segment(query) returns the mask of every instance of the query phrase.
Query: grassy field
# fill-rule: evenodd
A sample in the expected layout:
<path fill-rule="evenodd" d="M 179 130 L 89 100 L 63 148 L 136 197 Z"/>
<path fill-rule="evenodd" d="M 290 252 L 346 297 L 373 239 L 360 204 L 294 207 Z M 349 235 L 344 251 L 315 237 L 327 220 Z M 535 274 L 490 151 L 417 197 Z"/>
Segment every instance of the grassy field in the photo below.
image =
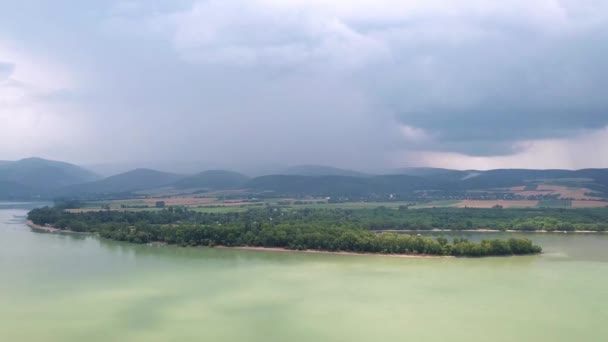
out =
<path fill-rule="evenodd" d="M 347 202 L 343 203 L 335 203 L 313 204 L 289 205 L 289 207 L 296 208 L 334 208 L 355 209 L 370 208 L 374 208 L 382 206 L 392 208 L 398 208 L 403 205 L 407 205 L 407 202 Z"/>
<path fill-rule="evenodd" d="M 186 207 L 192 210 L 203 212 L 215 213 L 238 212 L 266 206 L 278 206 L 284 208 L 300 209 L 305 208 L 318 209 L 322 208 L 331 209 L 339 208 L 346 209 L 365 209 L 383 207 L 397 209 L 403 206 L 413 209 L 454 207 L 465 208 L 491 208 L 498 205 L 504 208 L 567 208 L 600 207 L 608 206 L 608 202 L 587 200 L 578 200 L 556 199 L 535 201 L 537 200 L 442 200 L 414 203 L 410 201 L 396 202 L 355 202 L 331 203 L 321 200 L 309 199 L 305 200 L 289 198 L 273 198 L 255 202 L 244 200 L 223 200 L 216 198 L 175 197 L 166 199 L 156 198 L 106 201 L 96 201 L 86 202 L 80 211 L 102 210 L 108 207 L 112 210 L 140 211 L 147 210 L 161 210 L 155 206 L 156 201 L 164 201 L 167 207 Z"/>
<path fill-rule="evenodd" d="M 433 201 L 429 202 L 416 204 L 417 205 L 410 207 L 415 209 L 422 208 L 444 207 L 449 207 L 454 206 L 461 202 L 460 200 L 436 200 L 438 201 Z"/>
<path fill-rule="evenodd" d="M 529 199 L 536 197 L 554 197 L 566 200 L 570 199 L 577 200 L 602 200 L 601 195 L 584 186 L 582 183 L 578 184 L 570 182 L 563 182 L 559 184 L 553 183 L 541 183 L 529 184 L 521 186 L 516 186 L 504 189 L 500 189 L 494 190 L 502 192 L 506 191 L 518 196 Z"/>
<path fill-rule="evenodd" d="M 572 207 L 574 208 L 589 207 L 593 208 L 602 207 L 608 207 L 608 202 L 606 201 L 593 201 L 585 200 L 587 201 L 579 200 L 576 200 L 572 201 Z"/>
<path fill-rule="evenodd" d="M 569 200 L 553 199 L 555 200 L 542 200 L 538 202 L 537 207 L 554 208 L 571 208 L 572 206 L 572 202 L 573 201 Z"/>
<path fill-rule="evenodd" d="M 204 207 L 192 208 L 193 211 L 209 213 L 221 213 L 236 212 L 240 212 L 245 211 L 252 208 L 251 206 L 239 207 L 241 206 L 218 206 L 216 207 Z"/>
<path fill-rule="evenodd" d="M 464 208 L 491 208 L 495 206 L 499 206 L 503 208 L 528 208 L 537 206 L 538 201 L 534 200 L 463 200 L 454 205 L 455 207 Z"/>

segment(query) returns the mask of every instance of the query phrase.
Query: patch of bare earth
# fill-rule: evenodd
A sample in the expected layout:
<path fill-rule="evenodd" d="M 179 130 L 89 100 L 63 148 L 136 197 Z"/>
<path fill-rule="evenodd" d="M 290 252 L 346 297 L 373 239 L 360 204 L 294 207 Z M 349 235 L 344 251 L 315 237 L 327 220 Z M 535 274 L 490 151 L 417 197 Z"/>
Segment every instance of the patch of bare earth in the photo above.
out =
<path fill-rule="evenodd" d="M 464 200 L 454 205 L 455 207 L 464 208 L 466 207 L 471 208 L 490 208 L 494 207 L 498 205 L 504 208 L 521 207 L 535 207 L 538 203 L 538 201 L 530 200 Z"/>

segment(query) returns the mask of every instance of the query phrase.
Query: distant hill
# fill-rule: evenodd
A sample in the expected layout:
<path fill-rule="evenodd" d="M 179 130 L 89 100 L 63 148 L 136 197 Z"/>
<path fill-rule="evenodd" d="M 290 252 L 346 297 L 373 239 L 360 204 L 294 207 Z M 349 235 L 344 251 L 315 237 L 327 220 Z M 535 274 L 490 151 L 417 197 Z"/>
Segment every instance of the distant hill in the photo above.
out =
<path fill-rule="evenodd" d="M 463 188 L 473 190 L 506 187 L 521 185 L 533 180 L 547 179 L 566 178 L 570 177 L 573 171 L 567 170 L 540 170 L 518 169 L 495 169 L 497 170 L 479 171 L 469 171 L 469 175 L 461 180 Z"/>
<path fill-rule="evenodd" d="M 27 199 L 35 197 L 37 192 L 29 187 L 22 185 L 18 183 L 6 181 L 0 181 L 0 199 L 4 200 Z"/>
<path fill-rule="evenodd" d="M 533 187 L 539 184 L 551 184 L 565 187 L 590 189 L 594 196 L 608 198 L 608 169 L 559 170 L 501 169 L 484 171 L 476 170 L 455 170 L 436 168 L 409 168 L 393 170 L 390 175 L 373 175 L 351 170 L 318 165 L 301 165 L 285 169 L 283 174 L 262 176 L 251 179 L 240 173 L 222 170 L 210 170 L 191 175 L 182 175 L 141 168 L 119 174 L 102 179 L 94 173 L 81 167 L 68 163 L 37 158 L 28 158 L 16 161 L 0 161 L 0 200 L 51 199 L 55 197 L 93 197 L 110 195 L 127 196 L 136 191 L 164 188 L 172 190 L 197 189 L 219 190 L 248 189 L 259 194 L 268 192 L 273 195 L 363 198 L 391 198 L 395 195 L 409 199 L 416 191 L 417 198 L 443 196 L 447 198 L 463 198 L 472 193 L 477 193 L 523 185 Z"/>
<path fill-rule="evenodd" d="M 108 177 L 98 181 L 80 184 L 64 188 L 60 193 L 62 195 L 79 195 L 102 194 L 106 194 L 127 193 L 142 190 L 162 187 L 171 185 L 184 176 L 148 169 L 136 169 L 131 171 Z"/>
<path fill-rule="evenodd" d="M 0 162 L 0 182 L 2 182 L 0 189 L 0 198 L 14 198 L 18 197 L 27 198 L 33 196 L 45 196 L 49 193 L 66 186 L 95 180 L 100 178 L 97 175 L 85 169 L 75 165 L 63 162 L 47 160 L 39 158 L 29 158 L 16 161 L 4 161 Z M 14 194 L 22 194 L 17 196 Z"/>
<path fill-rule="evenodd" d="M 253 179 L 245 184 L 246 188 L 261 191 L 272 191 L 279 194 L 292 195 L 327 196 L 334 196 L 357 197 L 361 196 L 409 193 L 415 190 L 429 188 L 432 184 L 426 179 L 419 177 L 404 175 L 390 175 L 367 177 L 337 176 L 309 176 L 287 175 L 272 175 L 270 176 L 264 176 Z"/>
<path fill-rule="evenodd" d="M 290 175 L 274 175 L 255 178 L 246 183 L 245 187 L 257 191 L 271 191 L 279 195 L 286 195 L 356 197 L 386 197 L 392 194 L 399 195 L 410 195 L 416 191 L 439 191 L 450 193 L 477 190 L 487 190 L 542 183 L 562 184 L 588 188 L 603 194 L 604 197 L 608 197 L 608 169 L 589 169 L 573 171 L 569 170 L 542 170 L 504 169 L 485 171 L 465 171 L 441 169 L 424 169 L 411 172 L 417 175 L 407 175 L 403 174 L 361 177 L 343 176 L 312 176 Z"/>
<path fill-rule="evenodd" d="M 173 185 L 176 188 L 181 189 L 194 188 L 217 189 L 234 189 L 239 187 L 249 180 L 249 177 L 236 172 L 223 170 L 207 170 L 192 176 L 185 177 L 176 181 Z"/>
<path fill-rule="evenodd" d="M 285 175 L 313 176 L 338 176 L 361 177 L 368 177 L 371 175 L 360 172 L 352 170 L 337 168 L 328 166 L 318 165 L 297 165 L 289 168 L 279 173 Z"/>
<path fill-rule="evenodd" d="M 454 170 L 441 168 L 423 167 L 414 167 L 410 168 L 403 168 L 391 170 L 388 174 L 397 174 L 415 176 L 420 176 L 424 177 L 451 174 L 460 173 L 466 172 L 464 171 Z"/>

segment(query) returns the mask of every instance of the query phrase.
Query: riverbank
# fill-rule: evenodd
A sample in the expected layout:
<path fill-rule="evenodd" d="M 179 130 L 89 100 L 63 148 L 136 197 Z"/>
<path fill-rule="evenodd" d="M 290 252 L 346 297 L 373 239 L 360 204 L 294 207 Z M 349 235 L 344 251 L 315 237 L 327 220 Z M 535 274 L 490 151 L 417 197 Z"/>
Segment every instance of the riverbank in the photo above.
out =
<path fill-rule="evenodd" d="M 211 248 L 245 250 L 253 251 L 276 252 L 287 252 L 298 253 L 319 254 L 341 255 L 356 256 L 375 256 L 390 257 L 405 258 L 428 259 L 456 258 L 454 256 L 442 255 L 430 255 L 408 254 L 394 254 L 372 253 L 358 253 L 354 252 L 332 251 L 313 250 L 309 249 L 305 250 L 296 250 L 283 248 L 271 247 L 261 247 L 239 246 L 235 247 L 221 246 L 216 246 Z"/>
<path fill-rule="evenodd" d="M 27 220 L 26 223 L 27 226 L 33 229 L 38 230 L 54 233 L 79 233 L 74 231 L 70 230 L 61 229 L 53 227 L 47 226 L 38 225 L 34 223 L 30 220 Z"/>

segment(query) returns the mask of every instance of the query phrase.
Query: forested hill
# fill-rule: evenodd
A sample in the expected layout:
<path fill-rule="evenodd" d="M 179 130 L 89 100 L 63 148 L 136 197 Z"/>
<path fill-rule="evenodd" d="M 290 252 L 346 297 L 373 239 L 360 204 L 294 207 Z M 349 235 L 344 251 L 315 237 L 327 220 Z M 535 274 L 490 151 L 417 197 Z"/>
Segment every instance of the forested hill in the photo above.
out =
<path fill-rule="evenodd" d="M 359 198 L 387 197 L 394 195 L 406 198 L 416 191 L 431 191 L 448 193 L 484 190 L 492 190 L 517 186 L 532 186 L 546 182 L 567 186 L 584 187 L 596 192 L 597 196 L 608 197 L 608 169 L 554 170 L 498 169 L 500 170 L 481 171 L 431 170 L 427 172 L 411 172 L 418 175 L 405 174 L 383 175 L 362 177 L 331 175 L 324 176 L 274 175 L 258 177 L 246 183 L 245 187 L 258 191 L 271 191 L 279 195 L 298 196 L 296 195 Z"/>
<path fill-rule="evenodd" d="M 81 183 L 98 179 L 100 177 L 87 170 L 72 164 L 56 161 L 47 160 L 38 158 L 28 158 L 12 162 L 4 162 L 0 164 L 0 181 L 13 182 L 27 187 L 49 189 L 56 188 L 68 185 Z"/>
<path fill-rule="evenodd" d="M 238 190 L 250 197 L 327 197 L 338 200 L 417 200 L 431 197 L 440 199 L 469 198 L 472 191 L 480 198 L 488 198 L 484 192 L 490 192 L 494 199 L 505 199 L 505 189 L 512 187 L 524 187 L 534 190 L 537 185 L 550 184 L 571 188 L 584 189 L 579 193 L 592 194 L 589 196 L 608 198 L 608 169 L 556 170 L 501 169 L 488 171 L 468 170 L 455 170 L 431 168 L 412 168 L 397 170 L 388 175 L 373 175 L 355 171 L 324 166 L 307 165 L 292 167 L 282 174 L 261 176 L 252 179 L 237 172 L 221 170 L 210 170 L 191 175 L 182 175 L 148 169 L 138 169 L 101 179 L 92 172 L 71 164 L 34 158 L 17 161 L 0 161 L 0 199 L 51 199 L 59 197 L 90 198 L 124 198 L 157 190 L 181 193 L 223 190 Z"/>
<path fill-rule="evenodd" d="M 328 166 L 318 165 L 297 165 L 283 170 L 280 174 L 284 175 L 307 176 L 338 176 L 361 177 L 367 177 L 372 175 L 369 174 L 353 170 L 337 168 Z"/>
<path fill-rule="evenodd" d="M 145 189 L 151 189 L 170 185 L 183 178 L 183 176 L 175 174 L 148 169 L 136 169 L 131 171 L 108 177 L 98 181 L 81 184 L 76 185 L 62 189 L 58 194 L 62 196 L 78 196 L 90 194 L 102 194 L 127 193 Z"/>
<path fill-rule="evenodd" d="M 394 194 L 408 194 L 415 190 L 430 189 L 442 186 L 444 182 L 434 182 L 426 178 L 404 175 L 392 175 L 368 177 L 336 176 L 308 176 L 286 175 L 273 175 L 255 178 L 245 184 L 246 188 L 258 191 L 272 191 L 276 193 L 288 195 L 331 196 L 357 197 L 362 196 Z"/>
<path fill-rule="evenodd" d="M 236 189 L 241 187 L 250 179 L 245 175 L 235 172 L 223 170 L 207 170 L 192 176 L 185 177 L 176 181 L 173 186 L 179 189 L 200 188 L 218 190 Z"/>
<path fill-rule="evenodd" d="M 99 176 L 85 169 L 75 165 L 63 162 L 47 160 L 39 158 L 28 158 L 16 161 L 2 161 L 0 164 L 0 200 L 5 199 L 26 199 L 40 197 L 48 197 L 53 195 L 57 190 L 67 186 L 92 181 L 100 178 Z"/>

